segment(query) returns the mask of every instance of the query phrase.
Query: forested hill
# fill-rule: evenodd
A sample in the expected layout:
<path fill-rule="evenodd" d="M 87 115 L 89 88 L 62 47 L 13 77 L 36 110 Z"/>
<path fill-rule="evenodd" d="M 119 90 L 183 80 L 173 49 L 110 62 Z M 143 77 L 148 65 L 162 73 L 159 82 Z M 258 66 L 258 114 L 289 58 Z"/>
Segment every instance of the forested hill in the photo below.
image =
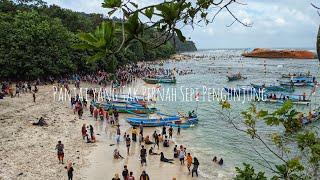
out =
<path fill-rule="evenodd" d="M 100 14 L 88 14 L 61 8 L 55 5 L 48 6 L 46 3 L 40 0 L 0 0 L 0 75 L 0 79 L 24 80 L 29 80 L 39 78 L 45 78 L 49 76 L 58 77 L 62 75 L 78 72 L 86 73 L 101 70 L 112 72 L 118 67 L 128 63 L 132 63 L 143 60 L 151 60 L 168 57 L 178 51 L 195 50 L 195 48 L 189 45 L 194 43 L 187 42 L 185 45 L 177 40 L 175 49 L 172 42 L 168 42 L 154 49 L 146 49 L 142 44 L 138 42 L 122 51 L 110 60 L 107 58 L 92 62 L 87 62 L 88 58 L 91 54 L 87 51 L 74 49 L 73 45 L 79 41 L 77 34 L 81 32 L 92 32 L 104 21 L 109 21 Z M 144 38 L 147 39 L 157 35 L 151 28 L 150 30 L 144 33 Z"/>

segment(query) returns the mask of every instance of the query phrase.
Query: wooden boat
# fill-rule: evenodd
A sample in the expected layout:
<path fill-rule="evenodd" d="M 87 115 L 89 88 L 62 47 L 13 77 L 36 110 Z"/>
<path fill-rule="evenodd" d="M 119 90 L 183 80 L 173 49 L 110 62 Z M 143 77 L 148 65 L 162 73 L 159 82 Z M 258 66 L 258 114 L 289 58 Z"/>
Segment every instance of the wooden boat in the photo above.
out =
<path fill-rule="evenodd" d="M 320 118 L 319 112 L 314 112 L 316 113 L 313 113 L 311 118 L 306 117 L 302 117 L 301 122 L 303 126 L 307 125 L 319 120 Z"/>
<path fill-rule="evenodd" d="M 148 96 L 136 95 L 133 96 L 129 94 L 115 94 L 115 95 L 108 97 L 107 98 L 107 99 L 114 100 L 120 100 L 135 101 L 151 101 L 153 100 L 147 97 Z"/>
<path fill-rule="evenodd" d="M 287 101 L 289 100 L 274 99 L 266 99 L 264 100 L 260 100 L 259 102 L 274 103 L 279 104 L 283 104 Z M 291 99 L 292 104 L 299 105 L 308 105 L 306 106 L 310 105 L 311 101 L 309 100 L 302 101 L 304 100 L 292 101 Z"/>
<path fill-rule="evenodd" d="M 186 128 L 190 127 L 198 122 L 198 118 L 196 117 L 181 117 L 177 115 L 169 115 L 163 114 L 158 112 L 158 113 L 150 115 L 149 117 L 145 118 L 127 118 L 127 122 L 131 125 L 134 126 L 138 126 L 141 124 L 145 127 L 152 127 L 169 126 L 176 127 L 180 126 L 182 128 Z"/>
<path fill-rule="evenodd" d="M 176 79 L 175 77 L 165 76 L 154 76 L 156 77 L 145 78 L 143 79 L 146 83 L 151 84 L 166 83 L 176 83 Z"/>
<path fill-rule="evenodd" d="M 232 81 L 244 79 L 248 79 L 245 77 L 244 77 L 239 73 L 237 74 L 227 75 L 228 81 Z"/>
<path fill-rule="evenodd" d="M 181 127 L 179 128 L 183 129 L 190 128 L 190 127 L 194 127 L 196 123 L 197 125 L 198 121 L 198 118 L 191 118 L 186 121 L 187 122 L 181 123 L 177 122 L 173 123 L 167 123 L 167 126 L 169 126 L 177 128 Z"/>
<path fill-rule="evenodd" d="M 261 89 L 260 90 L 264 89 L 265 91 L 278 92 L 294 92 L 294 88 L 290 87 L 285 87 L 278 85 L 264 85 L 250 84 L 257 90 Z"/>
<path fill-rule="evenodd" d="M 293 103 L 291 104 L 300 105 L 310 105 L 312 100 L 304 98 L 303 95 L 293 95 L 287 94 L 289 95 L 283 94 L 281 94 L 274 98 L 272 98 L 272 93 L 269 95 L 267 95 L 265 94 L 263 99 L 258 100 L 262 102 L 273 103 L 282 104 L 290 100 Z"/>
<path fill-rule="evenodd" d="M 128 111 L 133 112 L 139 114 L 146 114 L 153 113 L 158 109 L 154 108 L 150 108 L 145 106 L 143 106 L 139 104 L 127 103 L 106 102 L 104 103 L 95 103 L 94 105 L 97 107 L 102 107 L 106 110 L 111 109 L 116 109 L 118 112 L 123 113 L 128 113 Z"/>
<path fill-rule="evenodd" d="M 281 86 L 285 86 L 294 87 L 292 86 L 301 87 L 305 87 L 309 86 L 312 87 L 316 84 L 315 83 L 305 82 L 296 82 L 288 81 L 290 82 L 286 81 L 279 81 L 279 83 Z"/>
<path fill-rule="evenodd" d="M 280 85 L 285 86 L 297 86 L 301 87 L 306 86 L 312 86 L 312 87 L 314 86 L 316 82 L 316 78 L 312 76 L 308 77 L 294 77 L 290 79 L 292 80 L 288 81 L 279 81 Z"/>
<path fill-rule="evenodd" d="M 230 88 L 224 87 L 224 90 L 230 94 L 235 95 L 249 94 L 253 94 L 257 93 L 257 90 L 254 88 L 250 86 L 246 87 L 242 87 L 234 88 Z"/>
<path fill-rule="evenodd" d="M 294 74 L 288 73 L 290 74 L 282 74 L 282 76 L 280 77 L 285 78 L 300 78 L 298 77 L 303 78 L 309 78 L 313 76 L 309 73 L 292 73 Z"/>

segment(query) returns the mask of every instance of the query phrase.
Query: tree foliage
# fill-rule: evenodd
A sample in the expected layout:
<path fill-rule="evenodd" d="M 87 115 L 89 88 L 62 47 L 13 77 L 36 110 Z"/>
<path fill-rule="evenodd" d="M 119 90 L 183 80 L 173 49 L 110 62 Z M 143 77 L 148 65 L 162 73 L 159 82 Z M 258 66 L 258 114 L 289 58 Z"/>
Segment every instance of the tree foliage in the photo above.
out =
<path fill-rule="evenodd" d="M 147 49 L 141 41 L 134 40 L 136 37 L 132 34 L 139 33 L 139 37 L 145 42 L 156 36 L 155 29 L 144 30 L 144 34 L 140 34 L 141 25 L 134 17 L 124 23 L 126 30 L 125 37 L 128 41 L 123 42 L 122 23 L 122 19 L 106 19 L 100 14 L 88 14 L 76 12 L 54 5 L 48 6 L 42 0 L 24 0 L 18 1 L 4 0 L 0 0 L 0 33 L 1 37 L 0 42 L 0 63 L 1 67 L 0 78 L 19 79 L 28 79 L 45 78 L 48 76 L 62 76 L 77 72 L 84 72 L 88 73 L 93 71 L 104 70 L 114 72 L 117 67 L 142 60 L 150 60 L 161 58 L 168 57 L 175 52 L 174 48 L 170 42 L 162 45 L 155 49 Z M 72 47 L 79 43 L 82 48 L 78 49 Z M 121 43 L 126 43 L 126 48 L 120 48 Z"/>
<path fill-rule="evenodd" d="M 246 111 L 242 112 L 243 120 L 239 121 L 239 115 L 231 116 L 231 104 L 225 101 L 220 103 L 223 110 L 216 110 L 222 119 L 226 120 L 237 130 L 246 134 L 255 141 L 257 141 L 273 156 L 268 158 L 275 159 L 278 163 L 275 164 L 266 159 L 264 152 L 259 152 L 254 146 L 252 148 L 264 163 L 260 165 L 271 173 L 272 179 L 288 179 L 292 180 L 301 179 L 317 179 L 319 176 L 318 172 L 320 167 L 320 139 L 317 133 L 309 130 L 304 131 L 299 120 L 299 113 L 293 107 L 290 101 L 287 102 L 281 107 L 272 112 L 269 112 L 265 110 L 258 110 L 256 106 L 252 104 Z M 248 164 L 244 164 L 244 169 L 236 168 L 237 174 L 236 179 L 265 179 L 263 172 L 255 173 L 253 167 Z M 273 126 L 277 126 L 284 129 L 284 133 L 277 132 L 267 135 L 262 135 L 263 133 L 257 127 L 257 123 L 263 120 L 265 128 Z"/>

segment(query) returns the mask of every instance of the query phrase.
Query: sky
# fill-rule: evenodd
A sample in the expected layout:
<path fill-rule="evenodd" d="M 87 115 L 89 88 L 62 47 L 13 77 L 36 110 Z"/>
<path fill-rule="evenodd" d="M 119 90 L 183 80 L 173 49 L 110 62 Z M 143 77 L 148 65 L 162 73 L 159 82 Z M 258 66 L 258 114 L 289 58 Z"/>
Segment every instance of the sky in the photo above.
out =
<path fill-rule="evenodd" d="M 233 22 L 233 18 L 229 15 L 227 11 L 222 11 L 216 18 L 214 22 L 206 26 L 192 28 L 188 27 L 182 29 L 184 35 L 194 41 L 198 49 L 225 48 L 309 48 L 315 49 L 316 37 L 320 21 L 320 17 L 310 3 L 320 4 L 320 0 L 237 0 L 247 5 L 233 4 L 230 7 L 231 11 L 242 21 L 253 25 L 250 27 L 246 27 L 238 23 L 234 23 L 231 27 L 226 27 Z M 98 13 L 107 14 L 107 10 L 100 7 L 103 0 L 45 0 L 49 4 L 55 4 L 67 9 L 71 9 L 75 11 L 90 13 Z M 161 0 L 135 0 L 141 7 L 152 3 L 161 2 Z M 212 14 L 217 10 L 212 9 Z"/>

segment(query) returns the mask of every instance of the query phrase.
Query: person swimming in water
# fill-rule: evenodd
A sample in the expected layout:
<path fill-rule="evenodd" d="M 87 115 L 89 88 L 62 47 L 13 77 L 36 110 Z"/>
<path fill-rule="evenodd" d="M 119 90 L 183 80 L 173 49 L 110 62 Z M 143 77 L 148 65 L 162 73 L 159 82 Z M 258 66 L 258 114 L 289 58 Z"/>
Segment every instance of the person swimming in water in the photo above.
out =
<path fill-rule="evenodd" d="M 215 155 L 212 161 L 216 163 L 217 163 L 217 157 Z"/>

